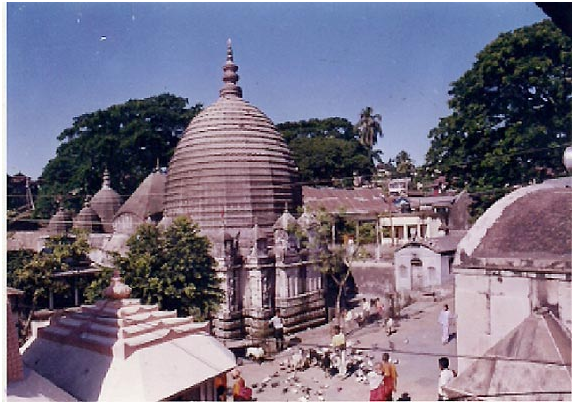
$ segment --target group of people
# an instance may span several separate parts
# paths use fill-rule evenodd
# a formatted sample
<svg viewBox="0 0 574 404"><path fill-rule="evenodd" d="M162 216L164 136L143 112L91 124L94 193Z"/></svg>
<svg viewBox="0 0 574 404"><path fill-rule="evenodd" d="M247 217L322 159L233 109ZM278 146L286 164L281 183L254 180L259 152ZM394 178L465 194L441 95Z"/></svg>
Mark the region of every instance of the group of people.
<svg viewBox="0 0 574 404"><path fill-rule="evenodd" d="M373 369L367 376L369 382L370 394L370 401L392 401L392 394L396 391L398 374L395 365L391 363L389 354L385 352L382 356L382 361L374 365ZM346 341L345 336L340 326L336 325L334 328L334 334L332 338L331 345L336 352L340 353L341 358L339 374L344 374L346 371L346 362L345 358L346 350Z"/></svg>
<svg viewBox="0 0 574 404"><path fill-rule="evenodd" d="M235 368L229 373L233 381L232 390L233 401L252 401L252 392L251 388L247 387L244 379L241 375L239 369ZM227 382L227 374L223 373L215 378L214 383L216 392L216 396L217 401L227 401L227 391L228 387Z"/></svg>
<svg viewBox="0 0 574 404"><path fill-rule="evenodd" d="M383 353L381 360L367 376L370 392L370 401L392 401L393 392L396 392L398 374L395 366L390 360L389 353ZM344 322L356 320L359 325L376 320L384 320L384 307L379 298L368 300L364 298L360 307L361 312L356 317L350 312L343 312ZM339 325L335 325L331 342L331 346L338 359L338 372L341 376L346 374L346 339L344 329ZM438 400L447 400L443 387L449 383L457 375L454 370L449 369L449 359L443 356L439 360L439 369ZM234 401L251 401L251 389L246 386L239 370L235 369L230 373L234 381L232 392ZM276 309L275 316L268 321L273 330L273 335L275 339L277 352L284 350L284 325L280 315L280 311ZM442 344L448 343L450 338L450 322L453 317L449 310L448 304L444 306L437 321L442 325ZM219 401L226 401L227 380L220 380L224 375L216 379L216 389ZM392 318L388 318L384 323L388 336L392 331ZM403 396L398 401L408 401Z"/></svg>
<svg viewBox="0 0 574 404"><path fill-rule="evenodd" d="M342 310L339 325L346 329L351 328L353 323L356 323L359 327L376 321L384 326L387 335L392 335L394 322L391 315L385 315L385 308L380 298L378 297L370 299L363 298L361 304L356 308L349 310Z"/></svg>

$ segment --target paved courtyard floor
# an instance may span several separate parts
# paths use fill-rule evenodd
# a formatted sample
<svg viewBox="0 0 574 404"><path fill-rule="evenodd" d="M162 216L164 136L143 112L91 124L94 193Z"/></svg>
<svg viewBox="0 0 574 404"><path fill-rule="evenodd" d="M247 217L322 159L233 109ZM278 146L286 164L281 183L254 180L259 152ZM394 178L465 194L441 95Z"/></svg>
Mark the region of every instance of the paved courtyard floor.
<svg viewBox="0 0 574 404"><path fill-rule="evenodd" d="M452 307L452 297L437 302L427 301L416 302L401 311L401 319L392 335L387 337L382 327L376 324L370 324L351 331L347 338L353 347L366 350L374 356L375 361L379 361L383 352L389 352L392 360L397 360L398 384L395 400L403 393L407 391L413 401L435 401L437 396L438 370L438 357L447 356L451 361L451 368L457 369L456 350L456 338L444 346L441 342L441 329L437 321L439 313L445 303ZM253 397L259 401L369 401L369 385L357 381L355 375L343 380L340 376L326 377L320 368L314 367L295 373L280 369L280 363L293 354L295 347L275 355L273 359L260 364L246 360L239 366L247 386L258 385L253 391ZM326 325L285 337L289 339L295 337L301 339L299 346L307 350L314 345L329 345L331 337L331 325ZM261 390L261 383L267 378L271 378L265 387ZM309 388L306 400L304 392L305 388ZM294 375L298 381L293 380Z"/></svg>

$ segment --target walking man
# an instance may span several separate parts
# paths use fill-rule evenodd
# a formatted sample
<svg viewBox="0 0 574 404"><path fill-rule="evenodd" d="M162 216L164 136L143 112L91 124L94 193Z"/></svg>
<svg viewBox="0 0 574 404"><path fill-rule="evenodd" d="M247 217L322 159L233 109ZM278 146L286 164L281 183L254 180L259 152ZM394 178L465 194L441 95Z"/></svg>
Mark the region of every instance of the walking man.
<svg viewBox="0 0 574 404"><path fill-rule="evenodd" d="M269 322L273 328L273 334L276 341L276 348L277 352L282 351L284 347L284 328L282 320L280 317L280 310L276 308L275 315Z"/></svg>
<svg viewBox="0 0 574 404"><path fill-rule="evenodd" d="M450 337L449 326L451 315L450 310L449 312L449 307L446 303L443 309L440 314L438 318L438 322L441 324L442 328L442 341L443 345L448 343Z"/></svg>

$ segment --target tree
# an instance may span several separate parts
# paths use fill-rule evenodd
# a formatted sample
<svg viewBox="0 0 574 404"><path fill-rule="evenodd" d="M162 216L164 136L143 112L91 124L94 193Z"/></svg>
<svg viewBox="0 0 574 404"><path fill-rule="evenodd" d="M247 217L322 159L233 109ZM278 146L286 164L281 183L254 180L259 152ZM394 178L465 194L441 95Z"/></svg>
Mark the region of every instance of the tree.
<svg viewBox="0 0 574 404"><path fill-rule="evenodd" d="M459 188L466 188L481 195L477 213L482 211L500 195L512 189L512 185L524 185L534 180L539 181L565 172L561 160L564 147L571 144L571 40L547 20L512 32L502 34L479 53L471 69L455 82L451 84L449 106L452 111L451 115L440 119L438 126L430 131L431 146L426 156L426 172L445 175L450 183Z"/></svg>
<svg viewBox="0 0 574 404"><path fill-rule="evenodd" d="M57 206L56 196L62 199L66 207L79 210L86 194L93 195L99 190L102 184L102 174L105 168L109 168L112 187L122 195L130 195L158 163L167 164L185 128L193 117L201 110L201 103L187 109L187 100L170 94L162 94L157 96L140 100L130 100L125 103L82 115L73 119L73 124L58 136L58 140L62 142L57 150L55 158L49 161L42 173L42 185L37 202L36 216L47 217L53 213Z"/></svg>
<svg viewBox="0 0 574 404"><path fill-rule="evenodd" d="M382 118L380 114L373 114L374 110L370 107L366 107L361 111L360 118L356 126L356 128L359 133L359 139L362 144L368 147L370 153L369 156L371 158L373 145L377 142L378 138L383 136L383 133L381 123Z"/></svg>
<svg viewBox="0 0 574 404"><path fill-rule="evenodd" d="M24 291L23 305L29 307L29 317L24 329L24 334L26 335L32 316L36 310L48 307L50 290L58 297L64 298L71 288L67 281L54 277L56 273L68 271L75 267L81 262L85 261L89 252L89 247L86 234L79 231L70 236L52 236L47 239L43 250L30 256L30 252L23 252L19 254L14 254L10 272L7 278L8 285Z"/></svg>
<svg viewBox="0 0 574 404"><path fill-rule="evenodd" d="M319 269L327 278L325 297L328 299L332 292L329 287L330 282L335 285L336 289L335 306L335 316L339 316L345 288L349 286L349 281L352 277L351 264L357 253L358 249L346 247L339 244L332 243L329 248L328 244L333 239L332 228L341 222L341 216L336 217L328 212L324 209L318 209L314 214L319 224L317 231L317 237L313 239L315 244L310 248L319 252L318 257ZM346 225L350 222L343 220Z"/></svg>
<svg viewBox="0 0 574 404"><path fill-rule="evenodd" d="M395 158L396 173L402 176L411 176L415 172L416 168L412 161L410 156L405 150L401 150Z"/></svg>
<svg viewBox="0 0 574 404"><path fill-rule="evenodd" d="M278 130L282 133L291 151L294 160L298 168L301 181L329 185L333 185L333 179L344 179L343 185L350 185L354 174L369 175L374 168L367 148L358 142L353 125L346 119L337 117L324 119L311 119L307 121L287 122L277 125Z"/></svg>
<svg viewBox="0 0 574 404"><path fill-rule="evenodd" d="M329 117L331 118L321 119L314 118L307 120L303 120L296 122L286 122L277 125L277 129L281 132L286 142L289 143L297 138L335 138L347 140L356 140L357 134L351 122L344 118L336 117Z"/></svg>
<svg viewBox="0 0 574 404"><path fill-rule="evenodd" d="M215 261L209 253L209 242L207 238L199 235L199 227L184 216L175 219L172 225L165 230L160 230L156 225L144 224L138 228L135 234L130 237L127 243L129 250L126 257L116 256L115 265L122 273L125 283L132 288L131 297L141 299L144 304L158 304L161 310L177 310L179 316L192 315L199 318L206 318L218 309L223 295L215 270ZM109 276L94 281L90 287L89 296L97 296L109 284Z"/></svg>

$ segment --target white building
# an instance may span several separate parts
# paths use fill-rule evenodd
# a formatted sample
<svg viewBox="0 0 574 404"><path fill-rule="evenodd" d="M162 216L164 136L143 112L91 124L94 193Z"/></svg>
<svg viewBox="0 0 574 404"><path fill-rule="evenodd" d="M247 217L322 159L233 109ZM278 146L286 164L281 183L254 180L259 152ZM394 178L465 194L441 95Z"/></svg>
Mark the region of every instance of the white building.
<svg viewBox="0 0 574 404"><path fill-rule="evenodd" d="M452 281L454 278L452 271L452 264L457 245L466 232L464 231L454 231L443 237L409 242L395 251L394 260L396 291L422 290L446 284Z"/></svg>
<svg viewBox="0 0 574 404"><path fill-rule="evenodd" d="M454 263L455 281L455 306L457 314L457 345L459 376L452 384L453 397L457 395L477 396L505 394L507 398L526 400L541 399L546 400L567 399L568 394L549 394L551 390L555 392L571 392L572 268L572 199L571 178L562 178L519 189L499 200L483 214L459 244ZM570 375L565 380L564 372ZM523 342L529 337L530 343Z"/></svg>
<svg viewBox="0 0 574 404"><path fill-rule="evenodd" d="M388 245L404 244L415 239L426 239L439 237L445 234L441 228L442 222L439 216L431 212L426 213L416 212L403 213L397 212L389 212L383 216L379 217L379 227L381 230L381 243Z"/></svg>

